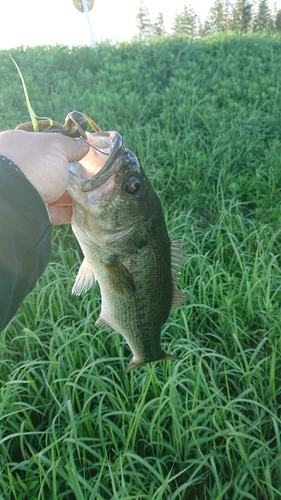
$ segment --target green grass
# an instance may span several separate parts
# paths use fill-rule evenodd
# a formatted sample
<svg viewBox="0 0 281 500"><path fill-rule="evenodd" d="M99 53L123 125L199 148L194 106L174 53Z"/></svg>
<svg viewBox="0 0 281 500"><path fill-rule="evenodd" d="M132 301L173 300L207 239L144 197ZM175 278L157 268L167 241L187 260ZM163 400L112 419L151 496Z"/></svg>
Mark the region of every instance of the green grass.
<svg viewBox="0 0 281 500"><path fill-rule="evenodd" d="M69 49L61 47L12 50L23 74L35 112L63 122L66 114L73 109L84 111L104 129L118 129L129 147L139 156L162 202L171 238L184 240L188 258L180 276L179 286L189 294L191 300L171 314L161 333L163 348L180 357L179 361L144 366L123 379L122 374L131 353L120 335L97 330L93 325L100 311L100 295L96 287L81 297L71 296L71 289L81 261L79 246L68 227L54 230L52 261L33 292L27 297L17 316L0 336L0 500L242 500L275 500L281 497L281 226L280 209L281 191L280 94L281 39L248 36L244 37L219 37L191 43L178 39L167 39L162 42L122 44L119 48L102 44L97 55L89 48ZM20 82L7 52L0 52L0 77L5 82L0 93L0 125L3 130L28 119Z"/></svg>

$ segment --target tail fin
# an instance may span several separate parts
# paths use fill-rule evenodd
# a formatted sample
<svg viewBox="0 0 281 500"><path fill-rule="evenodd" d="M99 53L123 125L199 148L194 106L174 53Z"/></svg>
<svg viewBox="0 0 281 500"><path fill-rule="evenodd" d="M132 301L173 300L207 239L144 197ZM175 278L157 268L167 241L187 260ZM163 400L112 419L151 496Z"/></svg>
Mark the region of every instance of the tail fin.
<svg viewBox="0 0 281 500"><path fill-rule="evenodd" d="M137 362L133 357L132 359L128 364L122 375L124 376L135 369L136 369L146 363L141 363ZM163 350L163 357L158 360L154 360L156 361L169 360L177 360L181 359L177 357L164 352ZM151 361L146 361L149 362Z"/></svg>
<svg viewBox="0 0 281 500"><path fill-rule="evenodd" d="M134 359L132 359L128 364L122 375L124 376L133 370L136 369L144 363L139 363L134 361Z"/></svg>

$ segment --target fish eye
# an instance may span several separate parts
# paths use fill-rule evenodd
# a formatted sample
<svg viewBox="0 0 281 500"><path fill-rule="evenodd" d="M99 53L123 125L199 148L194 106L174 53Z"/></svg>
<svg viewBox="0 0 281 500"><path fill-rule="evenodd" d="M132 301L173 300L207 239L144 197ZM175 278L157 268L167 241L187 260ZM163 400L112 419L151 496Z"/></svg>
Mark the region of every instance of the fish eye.
<svg viewBox="0 0 281 500"><path fill-rule="evenodd" d="M126 194L130 195L134 195L138 193L140 189L141 185L141 183L138 179L134 178L130 178L124 185L123 187Z"/></svg>

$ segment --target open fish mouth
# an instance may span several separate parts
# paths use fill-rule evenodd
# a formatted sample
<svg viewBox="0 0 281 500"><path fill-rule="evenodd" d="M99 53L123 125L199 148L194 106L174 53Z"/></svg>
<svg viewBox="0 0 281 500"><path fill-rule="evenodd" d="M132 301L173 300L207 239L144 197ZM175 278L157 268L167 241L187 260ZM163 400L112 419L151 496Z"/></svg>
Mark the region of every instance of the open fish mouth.
<svg viewBox="0 0 281 500"><path fill-rule="evenodd" d="M83 192L89 192L104 184L120 167L120 163L117 159L124 157L125 148L123 144L122 136L117 131L110 131L106 132L102 132L89 135L88 142L101 153L108 155L108 159L99 171L91 177L84 180L81 188Z"/></svg>
<svg viewBox="0 0 281 500"><path fill-rule="evenodd" d="M108 201L107 194L110 194L115 184L115 178L123 163L128 150L125 147L121 135L115 131L106 131L108 132L87 133L87 142L92 146L87 154L82 160L69 163L69 173L70 175L67 190L73 200L77 203L88 207L90 213L92 210L91 206L98 203L100 207Z"/></svg>
<svg viewBox="0 0 281 500"><path fill-rule="evenodd" d="M91 191L104 184L120 167L121 161L114 161L123 156L127 151L123 144L122 136L117 131L111 131L101 132L99 127L88 117L82 113L74 111L67 115L64 127L57 122L47 119L37 121L38 130L41 132L56 132L71 137L80 137L91 145L93 149L99 153L108 157L105 163L97 164L93 161L89 172L96 172L91 178L89 175L83 175L87 171L87 167L82 170L75 166L78 162L70 162L70 175L75 175L80 170L80 174L83 176L81 190L86 193ZM34 127L32 122L28 122L20 124L15 128L18 130L23 130L29 132L34 132ZM96 133L87 133L84 124L87 128L87 120ZM85 165L83 159L80 163L80 167Z"/></svg>

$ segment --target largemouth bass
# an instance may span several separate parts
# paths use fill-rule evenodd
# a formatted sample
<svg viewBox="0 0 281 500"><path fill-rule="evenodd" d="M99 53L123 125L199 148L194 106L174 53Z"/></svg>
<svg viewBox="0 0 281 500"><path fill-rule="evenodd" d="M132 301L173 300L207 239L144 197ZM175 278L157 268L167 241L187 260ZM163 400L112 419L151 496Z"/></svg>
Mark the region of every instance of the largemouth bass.
<svg viewBox="0 0 281 500"><path fill-rule="evenodd" d="M121 136L116 132L88 134L88 141L107 156L103 157L99 156L97 161L87 162L71 162L70 167L70 178L68 190L74 202L73 208L72 229L83 251L84 259L76 278L72 292L77 295L87 291L97 280L101 291L101 313L95 325L106 329L111 328L123 335L134 356L125 369L125 374L146 363L177 358L163 351L160 344L161 328L166 321L172 309L177 307L186 301L188 297L176 287L178 270L185 262L185 255L180 242L169 240L161 204L136 156L124 146Z"/></svg>

